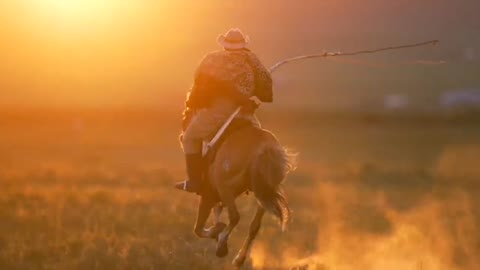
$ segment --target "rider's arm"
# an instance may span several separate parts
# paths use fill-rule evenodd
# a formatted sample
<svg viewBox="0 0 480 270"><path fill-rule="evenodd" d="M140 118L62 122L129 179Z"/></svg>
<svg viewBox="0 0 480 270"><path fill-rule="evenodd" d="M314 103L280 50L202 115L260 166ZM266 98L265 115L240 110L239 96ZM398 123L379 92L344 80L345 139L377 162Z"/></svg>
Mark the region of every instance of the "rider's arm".
<svg viewBox="0 0 480 270"><path fill-rule="evenodd" d="M221 87L222 90L231 98L240 106L242 107L242 111L245 112L250 113L254 113L258 106L257 102L251 99L251 98L244 94L240 92L231 85L231 83L225 82Z"/></svg>
<svg viewBox="0 0 480 270"><path fill-rule="evenodd" d="M271 75L269 71L261 62L256 56L255 54L251 53L250 56L250 63L252 67L254 73L255 81L255 95L260 101L268 103L273 102L273 84Z"/></svg>
<svg viewBox="0 0 480 270"><path fill-rule="evenodd" d="M187 108L195 109L199 109L207 106L209 99L210 91L212 83L212 78L208 75L206 71L209 67L209 62L211 59L211 55L206 55L203 59L197 68L195 72L193 85L192 86L190 92L188 92L187 97L185 104Z"/></svg>

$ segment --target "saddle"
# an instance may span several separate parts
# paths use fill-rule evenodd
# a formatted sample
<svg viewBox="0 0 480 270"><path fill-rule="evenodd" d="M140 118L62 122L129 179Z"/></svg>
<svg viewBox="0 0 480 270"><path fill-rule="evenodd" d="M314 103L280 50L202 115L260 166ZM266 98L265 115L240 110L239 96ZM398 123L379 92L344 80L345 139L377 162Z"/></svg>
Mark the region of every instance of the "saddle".
<svg viewBox="0 0 480 270"><path fill-rule="evenodd" d="M250 120L238 118L239 119L232 119L224 129L220 129L217 133L218 137L216 141L215 141L207 147L207 143L204 142L204 160L207 167L214 161L217 152L225 140L231 134L240 130L244 128L254 126Z"/></svg>
<svg viewBox="0 0 480 270"><path fill-rule="evenodd" d="M211 140L208 148L205 146L209 143L204 141L204 155L203 157L204 171L202 179L204 191L210 193L213 198L219 199L217 191L213 187L208 180L208 176L209 168L214 161L217 153L220 148L224 142L230 135L243 129L244 128L253 126L252 121L245 119L229 119L219 131L217 132L215 141ZM247 196L249 191L246 191ZM213 145L211 142L213 141Z"/></svg>

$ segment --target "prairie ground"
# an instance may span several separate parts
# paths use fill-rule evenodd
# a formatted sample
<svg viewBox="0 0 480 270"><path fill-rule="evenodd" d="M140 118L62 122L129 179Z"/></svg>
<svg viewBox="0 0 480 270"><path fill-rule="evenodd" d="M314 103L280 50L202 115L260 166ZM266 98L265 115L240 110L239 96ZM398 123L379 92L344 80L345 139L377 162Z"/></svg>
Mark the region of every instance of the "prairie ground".
<svg viewBox="0 0 480 270"><path fill-rule="evenodd" d="M293 213L293 218L284 233L270 214L266 217L245 269L366 269L370 270L431 269L480 269L480 125L474 121L450 121L434 118L396 117L322 116L313 114L260 114L264 127L275 132L284 145L299 153L298 169L288 177L285 186ZM17 111L0 116L0 269L231 269L231 261L247 232L255 201L252 195L239 197L238 202L242 218L230 241L230 254L224 259L215 258L215 242L196 238L192 232L198 199L193 195L174 191L171 184L184 176L182 155L178 142L178 120L173 113L145 111L53 111L37 113Z"/></svg>

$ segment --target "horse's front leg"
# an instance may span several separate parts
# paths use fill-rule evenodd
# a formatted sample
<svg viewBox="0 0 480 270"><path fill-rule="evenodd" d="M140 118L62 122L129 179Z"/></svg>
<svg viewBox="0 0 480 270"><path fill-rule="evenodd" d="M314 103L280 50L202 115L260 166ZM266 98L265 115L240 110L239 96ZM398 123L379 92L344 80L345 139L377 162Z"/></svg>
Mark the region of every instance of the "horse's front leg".
<svg viewBox="0 0 480 270"><path fill-rule="evenodd" d="M223 205L220 203L218 203L214 208L215 220L217 224L220 223L221 223L221 216L223 209Z"/></svg>
<svg viewBox="0 0 480 270"><path fill-rule="evenodd" d="M217 222L218 223L208 229L205 229L205 224L211 212L211 210L215 204L215 202L209 199L202 196L200 202L197 217L196 223L194 228L194 232L198 237L203 238L212 238L216 239L218 235L226 226L225 224Z"/></svg>
<svg viewBox="0 0 480 270"><path fill-rule="evenodd" d="M234 265L238 267L242 266L251 249L253 242L260 228L262 219L264 215L265 211L265 209L260 205L258 205L257 208L255 215L250 225L249 233L242 247L235 258L233 262Z"/></svg>
<svg viewBox="0 0 480 270"><path fill-rule="evenodd" d="M225 257L228 253L228 240L231 233L238 223L240 219L240 215L236 206L235 201L235 196L229 192L225 192L222 194L220 194L223 203L226 207L228 211L229 223L222 232L218 235L218 239L216 251L216 255L219 257Z"/></svg>
<svg viewBox="0 0 480 270"><path fill-rule="evenodd" d="M210 238L218 240L218 235L224 230L227 225L225 223L221 222L221 214L223 210L223 206L219 203L213 207L213 209L215 220L215 224L205 230L206 233Z"/></svg>
<svg viewBox="0 0 480 270"><path fill-rule="evenodd" d="M194 232L197 236L201 238L205 238L209 237L208 232L204 228L206 222L211 212L212 207L214 206L214 202L202 196L200 201L198 210L196 223L194 228Z"/></svg>

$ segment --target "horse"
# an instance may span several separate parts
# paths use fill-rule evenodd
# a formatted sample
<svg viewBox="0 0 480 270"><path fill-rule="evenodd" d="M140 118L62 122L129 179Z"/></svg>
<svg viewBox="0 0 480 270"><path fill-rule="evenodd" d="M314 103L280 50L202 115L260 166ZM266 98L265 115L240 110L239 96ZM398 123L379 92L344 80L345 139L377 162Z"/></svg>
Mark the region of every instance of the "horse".
<svg viewBox="0 0 480 270"><path fill-rule="evenodd" d="M251 121L240 119L234 119L213 149L205 157L205 165L209 167L205 170L204 185L208 186L200 194L200 201L194 230L194 234L200 238L210 238L216 240L216 257L225 257L228 253L228 240L232 231L239 222L240 218L235 199L240 195L252 191L257 201L256 211L250 225L248 235L233 261L232 264L239 267L243 264L248 256L254 240L261 226L261 222L265 212L271 212L279 221L283 232L289 220L291 212L288 203L282 184L288 173L295 169L295 155L282 146L274 134L267 130L253 125ZM210 214L214 208L216 224L206 229L205 224ZM220 218L223 208L228 210L228 224L221 223ZM184 115L183 130L187 127L192 115Z"/></svg>

